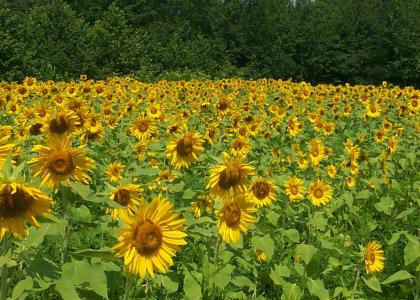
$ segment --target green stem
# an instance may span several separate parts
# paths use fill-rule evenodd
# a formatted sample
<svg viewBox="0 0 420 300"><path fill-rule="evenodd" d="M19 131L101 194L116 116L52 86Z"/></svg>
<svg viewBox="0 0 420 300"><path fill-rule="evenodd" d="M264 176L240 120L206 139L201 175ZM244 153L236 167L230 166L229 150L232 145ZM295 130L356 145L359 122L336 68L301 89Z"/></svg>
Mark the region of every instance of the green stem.
<svg viewBox="0 0 420 300"><path fill-rule="evenodd" d="M133 285L134 281L132 276L128 274L127 273L126 277L125 294L123 299L126 300L130 299L131 292Z"/></svg>
<svg viewBox="0 0 420 300"><path fill-rule="evenodd" d="M218 235L216 245L214 256L213 262L217 269L218 260L219 252L220 242L221 240L220 235ZM211 295L211 299L214 300L216 297L216 288L214 283L213 283Z"/></svg>
<svg viewBox="0 0 420 300"><path fill-rule="evenodd" d="M2 266L1 277L1 287L0 300L6 300L7 298L7 286L8 274L8 270L7 263L6 263ZM8 241L8 234L7 232L3 238L3 247L4 253L7 253L8 247L9 246Z"/></svg>
<svg viewBox="0 0 420 300"><path fill-rule="evenodd" d="M68 203L67 202L67 198L66 187L60 185L60 189L62 198L62 216L65 221L66 221L66 225L64 230L64 234L63 238L61 256L61 262L63 265L66 261L69 235L70 232L69 223L67 215L67 207Z"/></svg>
<svg viewBox="0 0 420 300"><path fill-rule="evenodd" d="M358 283L360 276L360 271L358 268L357 271L356 278L352 292L352 296L351 299L353 300L354 298Z"/></svg>

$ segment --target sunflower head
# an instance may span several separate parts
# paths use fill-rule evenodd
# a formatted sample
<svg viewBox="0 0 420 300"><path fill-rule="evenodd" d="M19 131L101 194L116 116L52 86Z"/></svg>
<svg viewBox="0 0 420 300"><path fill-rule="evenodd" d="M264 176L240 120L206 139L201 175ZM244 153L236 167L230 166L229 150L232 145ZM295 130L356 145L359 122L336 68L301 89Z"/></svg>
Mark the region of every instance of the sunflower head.
<svg viewBox="0 0 420 300"><path fill-rule="evenodd" d="M309 199L313 205L317 206L324 205L331 201L332 197L332 191L331 187L327 184L318 179L318 180L313 183L310 187Z"/></svg>
<svg viewBox="0 0 420 300"><path fill-rule="evenodd" d="M138 209L139 206L144 206L144 201L139 194L143 191L142 190L139 185L129 184L119 186L113 190L110 198L121 206L120 208L110 208L106 211L111 214L112 218L115 220L119 218L121 219L128 218L131 216L133 216Z"/></svg>
<svg viewBox="0 0 420 300"><path fill-rule="evenodd" d="M380 249L382 247L378 242L374 241L368 243L364 249L364 261L366 273L368 274L376 272L381 272L384 268L384 262L385 258L384 255L384 251Z"/></svg>
<svg viewBox="0 0 420 300"><path fill-rule="evenodd" d="M166 151L166 155L170 160L172 165L173 165L178 169L183 168L188 168L194 161L198 160L198 156L204 149L202 145L204 141L201 135L194 131L186 131L183 135L177 138L173 138L167 146Z"/></svg>
<svg viewBox="0 0 420 300"><path fill-rule="evenodd" d="M303 180L300 179L296 177L291 177L291 178L284 182L284 188L288 197L290 201L295 202L300 200L303 199L305 191L304 186Z"/></svg>
<svg viewBox="0 0 420 300"><path fill-rule="evenodd" d="M261 178L255 180L252 184L249 189L248 194L250 201L254 203L258 208L262 207L267 206L274 202L276 197L277 187L274 183L265 179Z"/></svg>

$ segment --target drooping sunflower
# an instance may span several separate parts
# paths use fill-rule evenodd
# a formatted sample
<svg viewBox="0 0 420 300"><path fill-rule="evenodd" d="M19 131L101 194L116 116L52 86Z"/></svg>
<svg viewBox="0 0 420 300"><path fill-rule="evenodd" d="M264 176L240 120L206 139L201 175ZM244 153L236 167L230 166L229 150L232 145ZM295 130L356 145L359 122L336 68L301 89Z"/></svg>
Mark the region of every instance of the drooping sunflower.
<svg viewBox="0 0 420 300"><path fill-rule="evenodd" d="M385 258L384 255L384 251L380 249L382 247L377 241L373 241L368 243L364 249L364 262L367 275L368 274L376 272L381 272L384 268L384 262Z"/></svg>
<svg viewBox="0 0 420 300"><path fill-rule="evenodd" d="M240 194L246 191L248 183L248 177L256 174L253 167L245 163L239 158L232 158L226 153L224 152L225 160L224 165L215 167L210 170L210 178L206 188L210 189L210 193L222 199L228 197L231 193L236 194Z"/></svg>
<svg viewBox="0 0 420 300"><path fill-rule="evenodd" d="M69 139L65 136L48 139L48 146L39 145L35 145L32 149L33 152L37 152L39 155L31 159L28 163L33 165L34 172L33 177L41 176L41 185L51 188L56 192L61 181L67 181L71 179L85 183L87 183L90 178L87 172L95 168L95 164L93 160L85 155L84 145L74 148L70 145Z"/></svg>
<svg viewBox="0 0 420 300"><path fill-rule="evenodd" d="M193 211L194 215L197 219L201 217L202 211L202 209L208 213L210 213L211 209L213 208L214 202L214 201L210 199L207 195L202 195L197 197L197 201L191 202L191 207Z"/></svg>
<svg viewBox="0 0 420 300"><path fill-rule="evenodd" d="M44 194L39 190L29 185L16 182L6 182L1 184L0 185L0 228L5 228L20 235L24 235L26 231L26 227L24 223L25 217L33 226L40 227L35 217L51 211L49 207L52 202L51 198Z"/></svg>
<svg viewBox="0 0 420 300"><path fill-rule="evenodd" d="M332 191L331 187L327 184L318 179L316 180L318 181L313 182L309 189L309 199L313 205L318 206L326 204L331 201L332 197Z"/></svg>
<svg viewBox="0 0 420 300"><path fill-rule="evenodd" d="M297 136L299 134L303 127L303 124L299 121L297 117L292 115L292 116L289 117L288 122L287 130L289 135L293 138Z"/></svg>
<svg viewBox="0 0 420 300"><path fill-rule="evenodd" d="M151 138L153 134L156 130L156 126L152 120L146 116L139 116L134 120L129 129L133 136L137 138L140 141L147 140Z"/></svg>
<svg viewBox="0 0 420 300"><path fill-rule="evenodd" d="M179 218L179 214L173 211L173 205L165 198L161 196L156 196L152 201L149 206L140 207L139 211L134 216L129 219L123 220L127 227L120 228L118 242L112 249L115 250L118 257L124 257L124 263L126 272L130 274L136 274L143 278L148 274L153 277L156 272L166 272L174 263L172 258L176 252L180 250L180 246L188 244L185 239L186 235L183 224L186 220Z"/></svg>
<svg viewBox="0 0 420 300"><path fill-rule="evenodd" d="M121 179L123 178L123 174L125 167L124 165L118 162L113 162L107 166L106 173L106 175L110 182L116 182Z"/></svg>
<svg viewBox="0 0 420 300"><path fill-rule="evenodd" d="M119 208L108 208L107 212L111 214L111 215L114 220L118 219L126 219L134 215L137 210L139 206L144 206L144 200L139 196L142 191L139 185L131 184L123 184L125 185L120 185L113 190L110 199L116 202L123 207Z"/></svg>
<svg viewBox="0 0 420 300"><path fill-rule="evenodd" d="M175 166L178 170L184 167L187 168L195 161L198 160L198 156L204 149L202 145L204 141L202 137L198 132L192 131L186 131L182 136L177 138L173 138L169 143L166 148L166 157L170 159L171 164Z"/></svg>
<svg viewBox="0 0 420 300"><path fill-rule="evenodd" d="M305 189L303 180L300 179L294 176L288 180L284 182L284 186L286 193L290 200L290 201L295 202L300 200L304 198Z"/></svg>
<svg viewBox="0 0 420 300"><path fill-rule="evenodd" d="M248 230L248 223L255 223L256 219L251 213L256 212L253 203L249 202L244 194L240 195L231 195L230 200L224 200L224 204L222 208L216 211L215 213L218 218L216 222L218 229L220 235L223 241L227 243L236 243L240 241L240 232L246 234Z"/></svg>
<svg viewBox="0 0 420 300"><path fill-rule="evenodd" d="M270 205L272 203L276 200L276 194L278 189L276 185L272 182L268 180L260 178L255 180L250 187L248 191L248 196L250 201L255 204L258 208Z"/></svg>

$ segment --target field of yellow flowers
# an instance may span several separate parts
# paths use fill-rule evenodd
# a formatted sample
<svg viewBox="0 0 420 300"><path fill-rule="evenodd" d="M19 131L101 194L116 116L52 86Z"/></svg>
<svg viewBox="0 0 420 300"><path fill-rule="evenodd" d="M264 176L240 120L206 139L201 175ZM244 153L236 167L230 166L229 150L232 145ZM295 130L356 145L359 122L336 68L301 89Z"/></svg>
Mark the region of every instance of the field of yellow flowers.
<svg viewBox="0 0 420 300"><path fill-rule="evenodd" d="M92 81L82 75L78 82L42 82L28 76L23 83L0 83L0 249L1 286L0 299L321 299L418 299L420 292L420 119L420 91L410 87L394 87L384 82L381 86L321 85L264 79L253 81L238 79L144 83L129 77L114 77L104 81Z"/></svg>

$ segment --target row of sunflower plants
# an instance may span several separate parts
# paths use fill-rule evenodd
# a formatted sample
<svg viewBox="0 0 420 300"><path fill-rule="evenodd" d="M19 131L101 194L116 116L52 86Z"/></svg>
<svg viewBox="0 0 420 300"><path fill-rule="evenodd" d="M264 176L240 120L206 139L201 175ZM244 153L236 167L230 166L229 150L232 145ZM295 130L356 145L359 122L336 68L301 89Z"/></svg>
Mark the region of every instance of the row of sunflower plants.
<svg viewBox="0 0 420 300"><path fill-rule="evenodd" d="M417 299L420 289L419 206L420 202L419 149L419 91L409 87L404 88L389 86L385 81L381 86L321 85L266 79L251 81L237 79L143 83L129 77L113 77L103 81L94 81L82 76L78 82L42 82L28 76L23 83L0 83L0 202L1 272L0 299L325 299Z"/></svg>

